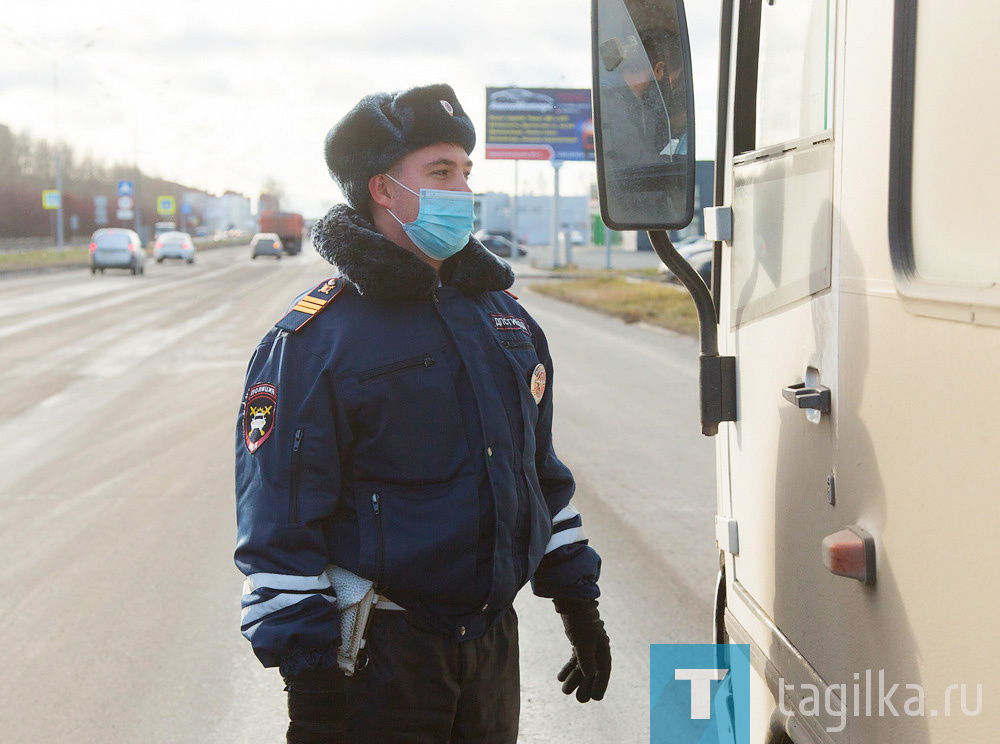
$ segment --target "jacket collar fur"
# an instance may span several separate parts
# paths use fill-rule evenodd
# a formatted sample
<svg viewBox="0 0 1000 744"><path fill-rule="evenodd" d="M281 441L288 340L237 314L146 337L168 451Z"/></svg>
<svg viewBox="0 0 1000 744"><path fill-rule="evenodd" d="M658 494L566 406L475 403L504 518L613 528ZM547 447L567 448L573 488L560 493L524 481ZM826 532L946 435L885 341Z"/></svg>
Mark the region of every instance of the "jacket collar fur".
<svg viewBox="0 0 1000 744"><path fill-rule="evenodd" d="M340 270L341 274L365 296L384 302L402 302L426 299L438 285L438 272L410 252L386 239L364 215L345 204L333 206L313 227L312 239L317 252ZM443 263L440 272L441 284L454 287L469 296L510 288L515 277L509 265L489 252L477 239L471 239L468 245Z"/></svg>

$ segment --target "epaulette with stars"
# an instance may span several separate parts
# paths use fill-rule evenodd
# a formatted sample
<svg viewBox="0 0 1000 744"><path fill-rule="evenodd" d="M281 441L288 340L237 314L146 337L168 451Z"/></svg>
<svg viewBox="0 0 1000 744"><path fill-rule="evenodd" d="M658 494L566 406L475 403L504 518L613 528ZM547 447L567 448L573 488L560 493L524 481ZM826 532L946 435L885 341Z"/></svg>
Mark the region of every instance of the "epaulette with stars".
<svg viewBox="0 0 1000 744"><path fill-rule="evenodd" d="M300 330L313 318L329 305L332 301L343 289L346 283L342 278L332 278L325 281L299 299L295 304L275 326L290 333L294 333Z"/></svg>

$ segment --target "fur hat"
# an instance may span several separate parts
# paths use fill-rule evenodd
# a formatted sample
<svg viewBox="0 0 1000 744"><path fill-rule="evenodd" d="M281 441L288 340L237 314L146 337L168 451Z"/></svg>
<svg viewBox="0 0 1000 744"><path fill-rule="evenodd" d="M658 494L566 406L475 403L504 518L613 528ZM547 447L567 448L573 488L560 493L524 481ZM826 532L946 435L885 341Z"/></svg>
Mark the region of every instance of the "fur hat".
<svg viewBox="0 0 1000 744"><path fill-rule="evenodd" d="M474 127L449 84L435 84L392 93L376 93L365 97L327 133L325 140L325 158L330 174L340 187L350 205L362 213L368 214L370 201L368 182L372 176L385 172L398 160L409 153L428 146L444 142L455 142L471 153L476 141Z"/></svg>

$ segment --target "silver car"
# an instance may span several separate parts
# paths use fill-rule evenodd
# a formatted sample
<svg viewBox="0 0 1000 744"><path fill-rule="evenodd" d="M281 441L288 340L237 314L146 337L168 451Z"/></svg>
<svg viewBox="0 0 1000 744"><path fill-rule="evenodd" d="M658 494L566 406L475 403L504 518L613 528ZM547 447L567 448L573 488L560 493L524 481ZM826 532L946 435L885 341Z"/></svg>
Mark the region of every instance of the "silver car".
<svg viewBox="0 0 1000 744"><path fill-rule="evenodd" d="M161 234L157 239L154 248L154 259L161 264L165 258L174 258L183 260L190 264L194 263L195 255L195 248L193 240L188 233L174 231Z"/></svg>
<svg viewBox="0 0 1000 744"><path fill-rule="evenodd" d="M89 262L92 275L110 268L130 269L133 275L144 273L144 266L146 255L137 232L122 228L103 228L96 231L91 238L89 253Z"/></svg>

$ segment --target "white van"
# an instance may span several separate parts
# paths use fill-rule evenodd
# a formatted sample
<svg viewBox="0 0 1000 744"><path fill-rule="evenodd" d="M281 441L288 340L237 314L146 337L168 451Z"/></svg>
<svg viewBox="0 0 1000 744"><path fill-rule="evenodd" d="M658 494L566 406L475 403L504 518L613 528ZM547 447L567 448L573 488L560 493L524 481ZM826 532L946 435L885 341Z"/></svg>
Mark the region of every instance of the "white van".
<svg viewBox="0 0 1000 744"><path fill-rule="evenodd" d="M989 694L998 644L992 630L1000 605L988 559L995 547L999 488L1000 253L988 228L996 211L995 180L1000 168L1000 100L995 96L1000 6L980 0L951 4L898 0L723 0L714 206L706 211L707 237L716 242L711 288L690 272L683 278L699 305L702 321L702 428L717 444L717 537L721 567L714 641L746 645L755 674L749 701L752 744L986 742L998 740L1000 709ZM693 98L683 0L594 0L594 88L599 180L604 221L618 229L650 229L653 246L672 269L680 264L664 232L688 224L693 210Z"/></svg>

